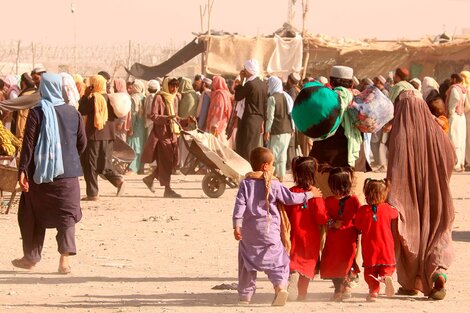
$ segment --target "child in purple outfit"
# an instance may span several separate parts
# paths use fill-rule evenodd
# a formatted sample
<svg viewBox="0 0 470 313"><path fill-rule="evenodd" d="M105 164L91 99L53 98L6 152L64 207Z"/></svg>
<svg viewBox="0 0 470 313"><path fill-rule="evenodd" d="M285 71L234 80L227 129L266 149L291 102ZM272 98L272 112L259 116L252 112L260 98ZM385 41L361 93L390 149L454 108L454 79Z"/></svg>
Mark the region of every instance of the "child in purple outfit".
<svg viewBox="0 0 470 313"><path fill-rule="evenodd" d="M311 191L300 193L293 193L278 181L272 177L274 156L270 150L261 147L253 150L250 156L250 162L254 172L249 173L240 185L233 214L233 223L235 239L240 241L239 246L239 283L238 287L239 299L239 304L249 304L256 289L256 279L258 271L265 272L275 288L275 296L272 306L284 306L288 296L287 288L289 275L289 257L281 241L281 220L279 211L277 207L278 202L288 205L304 204L315 195Z"/></svg>

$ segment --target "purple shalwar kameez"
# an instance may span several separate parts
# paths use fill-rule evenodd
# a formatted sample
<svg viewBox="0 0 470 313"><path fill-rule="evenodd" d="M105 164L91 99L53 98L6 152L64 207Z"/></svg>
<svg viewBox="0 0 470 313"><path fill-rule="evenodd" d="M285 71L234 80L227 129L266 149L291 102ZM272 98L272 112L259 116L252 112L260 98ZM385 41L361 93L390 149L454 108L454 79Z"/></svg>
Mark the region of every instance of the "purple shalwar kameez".
<svg viewBox="0 0 470 313"><path fill-rule="evenodd" d="M281 225L280 215L276 203L278 202L288 205L292 205L304 203L313 196L310 192L306 193L293 193L286 187L276 180L272 180L269 198L269 217L265 198L265 180L247 178L242 181L237 196L233 216L233 227L241 227L242 239L239 244L239 278L238 293L241 301L250 301L256 289L256 277L258 271L265 272L275 287L287 288L289 273L289 257L281 241L280 229Z"/></svg>

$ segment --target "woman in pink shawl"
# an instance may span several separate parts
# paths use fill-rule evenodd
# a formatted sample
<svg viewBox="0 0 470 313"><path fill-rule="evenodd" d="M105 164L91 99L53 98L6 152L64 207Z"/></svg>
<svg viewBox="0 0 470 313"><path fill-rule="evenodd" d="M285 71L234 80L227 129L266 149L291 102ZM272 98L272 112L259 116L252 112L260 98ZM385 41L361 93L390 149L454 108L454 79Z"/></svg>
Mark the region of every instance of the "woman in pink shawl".
<svg viewBox="0 0 470 313"><path fill-rule="evenodd" d="M414 296L419 290L425 295L437 300L443 299L446 293L445 286L447 278L445 274L453 258L453 254L451 232L454 219L454 207L449 187L449 183L455 162L455 153L449 137L443 132L435 121L426 103L417 91L408 90L402 92L397 98L389 141L389 160L387 176L391 183L391 188L388 202L399 210L398 238L395 245L397 249L396 258L398 281L401 286L399 293Z"/></svg>
<svg viewBox="0 0 470 313"><path fill-rule="evenodd" d="M225 132L230 116L232 109L232 103L233 97L229 90L225 80L222 76L214 76L212 85L211 100L209 108L208 115L206 123L206 131L211 132L215 136L222 140L223 142L227 141L226 137Z"/></svg>
<svg viewBox="0 0 470 313"><path fill-rule="evenodd" d="M19 96L20 92L17 79L12 75L7 75L3 80L5 84L5 90L6 88L5 95L7 100L11 100L16 98Z"/></svg>

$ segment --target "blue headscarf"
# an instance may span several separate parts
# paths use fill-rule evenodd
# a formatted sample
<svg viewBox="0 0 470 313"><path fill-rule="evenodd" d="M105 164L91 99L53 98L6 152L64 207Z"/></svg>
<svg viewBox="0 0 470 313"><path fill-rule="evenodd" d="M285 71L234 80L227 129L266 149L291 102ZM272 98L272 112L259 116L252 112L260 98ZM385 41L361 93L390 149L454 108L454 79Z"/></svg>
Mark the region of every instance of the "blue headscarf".
<svg viewBox="0 0 470 313"><path fill-rule="evenodd" d="M40 130L37 144L34 153L35 166L34 181L37 184L52 182L54 178L64 173L64 169L59 131L58 127L57 116L54 107L66 104L65 103L62 92L62 80L61 75L49 73L43 73L41 80L39 90L42 97L39 104L44 114L44 118Z"/></svg>

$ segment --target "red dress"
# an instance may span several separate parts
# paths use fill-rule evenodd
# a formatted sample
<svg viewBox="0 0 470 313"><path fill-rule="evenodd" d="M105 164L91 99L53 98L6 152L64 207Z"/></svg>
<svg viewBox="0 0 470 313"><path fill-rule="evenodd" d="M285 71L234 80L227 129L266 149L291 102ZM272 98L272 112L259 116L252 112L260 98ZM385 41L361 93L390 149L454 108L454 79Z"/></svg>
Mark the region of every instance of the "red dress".
<svg viewBox="0 0 470 313"><path fill-rule="evenodd" d="M376 222L374 219L374 213L371 205L365 205L360 207L356 215L355 224L357 229L362 232L362 245L363 267L384 266L395 266L394 241L391 228L392 221L398 218L398 211L387 203L383 203L378 206L375 214L376 216Z"/></svg>
<svg viewBox="0 0 470 313"><path fill-rule="evenodd" d="M307 208L302 208L303 205L285 206L291 225L291 239L290 262L290 271L296 271L309 278L313 278L316 264L319 258L320 244L320 225L326 224L329 218L327 214L323 198L312 198L307 203ZM299 187L295 186L289 189L296 193L302 193L306 191Z"/></svg>
<svg viewBox="0 0 470 313"><path fill-rule="evenodd" d="M353 195L342 199L338 199L332 196L325 199L325 203L328 215L336 221L341 220L343 223L339 229L332 228L328 229L325 246L323 250L320 268L320 273L322 278L338 278L345 277L349 272L352 266L356 254L357 238L357 231L354 225L354 220L356 213L360 206L360 203L357 197ZM340 201L344 203L342 207Z"/></svg>

